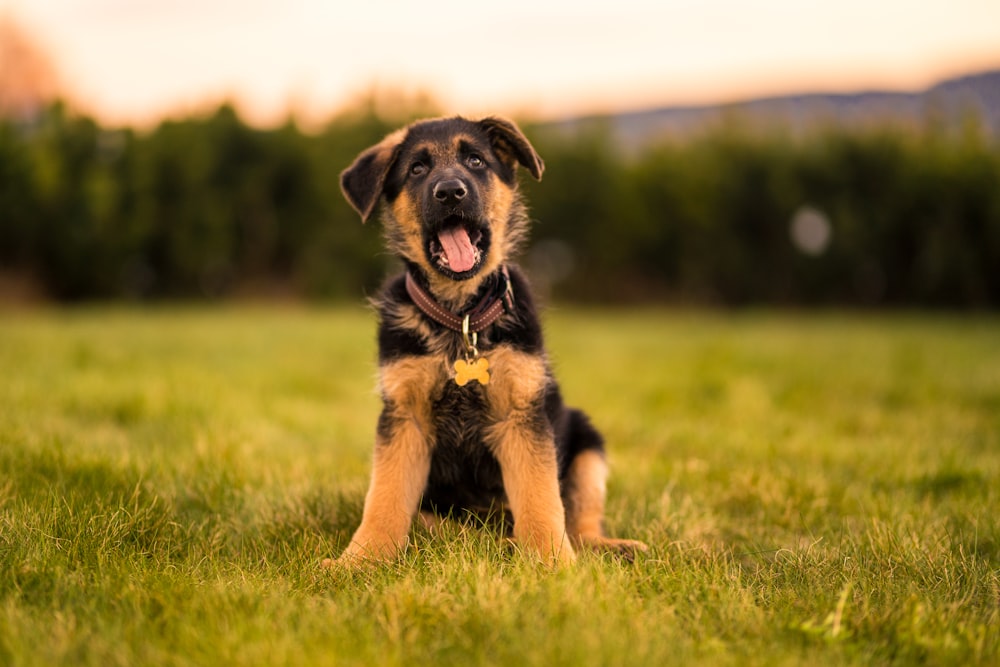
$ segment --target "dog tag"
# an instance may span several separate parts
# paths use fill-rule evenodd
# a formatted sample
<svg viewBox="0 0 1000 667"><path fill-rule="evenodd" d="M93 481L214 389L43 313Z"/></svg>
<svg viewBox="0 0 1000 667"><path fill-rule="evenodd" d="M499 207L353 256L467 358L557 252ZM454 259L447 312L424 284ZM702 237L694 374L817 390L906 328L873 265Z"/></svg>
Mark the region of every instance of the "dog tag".
<svg viewBox="0 0 1000 667"><path fill-rule="evenodd" d="M454 368L456 372L455 381L458 386L464 386L474 379L482 385L487 385L490 379L489 370L489 362L484 357L479 357L471 360L460 359L455 361Z"/></svg>

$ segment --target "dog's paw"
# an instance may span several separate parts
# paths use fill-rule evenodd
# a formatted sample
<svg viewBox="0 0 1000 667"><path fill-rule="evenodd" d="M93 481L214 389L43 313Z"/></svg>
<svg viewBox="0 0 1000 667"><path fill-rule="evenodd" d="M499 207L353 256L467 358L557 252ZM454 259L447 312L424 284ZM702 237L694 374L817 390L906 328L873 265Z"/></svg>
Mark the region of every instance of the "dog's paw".
<svg viewBox="0 0 1000 667"><path fill-rule="evenodd" d="M637 540L602 537L586 537L580 539L580 544L592 550L605 553L610 553L619 557L628 562L634 562L637 554L646 552L650 549L644 542Z"/></svg>
<svg viewBox="0 0 1000 667"><path fill-rule="evenodd" d="M364 571L387 561L384 559L373 558L365 554L351 553L345 553L336 558L326 558L322 560L319 566L321 570L331 573L352 573Z"/></svg>
<svg viewBox="0 0 1000 667"><path fill-rule="evenodd" d="M391 562L397 558L407 545L408 539L405 535L402 540L393 540L383 535L373 534L359 530L345 549L337 559L327 558L321 562L320 568L327 569L358 570L369 566Z"/></svg>

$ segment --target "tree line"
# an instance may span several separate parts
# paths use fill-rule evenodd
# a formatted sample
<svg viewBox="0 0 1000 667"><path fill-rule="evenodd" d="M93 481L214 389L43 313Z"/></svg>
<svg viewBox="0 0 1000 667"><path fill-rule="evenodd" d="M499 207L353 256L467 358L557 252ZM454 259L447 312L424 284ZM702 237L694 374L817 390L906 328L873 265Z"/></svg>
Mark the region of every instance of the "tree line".
<svg viewBox="0 0 1000 667"><path fill-rule="evenodd" d="M606 126L571 132L544 125L523 126L547 164L543 182L522 181L536 226L523 260L543 291L560 300L623 302L996 308L1000 303L1000 147L972 120L958 131L930 122L921 127L875 124L865 129L825 126L792 135L731 120L689 136L664 138L628 152L621 149ZM410 109L384 119L371 104L360 103L316 131L304 131L292 121L277 129L252 128L228 105L207 115L167 121L148 131L105 127L56 103L31 121L0 120L0 274L33 281L50 297L62 301L101 299L212 299L271 290L297 297L357 300L375 289L390 266L376 223L364 227L339 193L338 174L358 152L425 109Z"/></svg>

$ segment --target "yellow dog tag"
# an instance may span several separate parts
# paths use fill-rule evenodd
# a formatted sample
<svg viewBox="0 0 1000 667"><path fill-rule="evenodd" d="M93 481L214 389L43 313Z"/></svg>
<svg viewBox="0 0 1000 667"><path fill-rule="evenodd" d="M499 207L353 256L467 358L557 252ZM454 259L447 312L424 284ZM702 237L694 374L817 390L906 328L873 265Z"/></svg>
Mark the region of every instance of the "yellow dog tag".
<svg viewBox="0 0 1000 667"><path fill-rule="evenodd" d="M480 357L470 361L462 359L455 361L454 368L456 372L455 381L458 386L464 386L474 379L483 385L487 385L489 381L490 377L488 369L490 363L484 358Z"/></svg>

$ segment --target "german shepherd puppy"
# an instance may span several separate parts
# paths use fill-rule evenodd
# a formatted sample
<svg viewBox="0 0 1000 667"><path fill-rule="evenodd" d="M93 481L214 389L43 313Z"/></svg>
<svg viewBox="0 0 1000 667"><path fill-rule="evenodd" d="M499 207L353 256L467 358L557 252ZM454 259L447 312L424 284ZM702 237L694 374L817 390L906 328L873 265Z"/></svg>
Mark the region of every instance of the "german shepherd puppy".
<svg viewBox="0 0 1000 667"><path fill-rule="evenodd" d="M514 541L547 562L564 563L574 560L576 548L591 547L616 551L628 558L647 547L639 541L606 538L602 528L607 470L601 437L582 412L565 407L546 358L540 323L526 279L510 259L527 232L527 214L517 189L516 168L521 164L536 180L542 177L544 163L515 124L499 117L474 121L458 117L415 122L361 153L341 175L342 191L349 202L366 222L384 197L383 226L389 249L402 259L406 271L388 281L374 302L379 318L379 388L384 405L378 422L371 480L359 529L337 562L349 565L393 558L406 544L413 519L419 510L425 519L465 512L511 515Z"/></svg>

